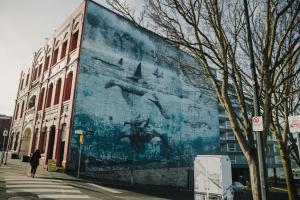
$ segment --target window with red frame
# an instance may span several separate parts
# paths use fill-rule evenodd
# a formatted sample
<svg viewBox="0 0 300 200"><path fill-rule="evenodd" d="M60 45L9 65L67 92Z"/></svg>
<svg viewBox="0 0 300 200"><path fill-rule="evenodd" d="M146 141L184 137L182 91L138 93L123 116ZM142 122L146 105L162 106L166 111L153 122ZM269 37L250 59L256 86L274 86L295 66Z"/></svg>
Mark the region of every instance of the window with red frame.
<svg viewBox="0 0 300 200"><path fill-rule="evenodd" d="M73 74L74 73L70 72L67 77L65 89L65 90L64 94L65 92L64 101L65 101L70 99L72 84Z"/></svg>
<svg viewBox="0 0 300 200"><path fill-rule="evenodd" d="M25 86L29 85L28 84L29 78L29 73L28 73L26 78L26 82Z"/></svg>
<svg viewBox="0 0 300 200"><path fill-rule="evenodd" d="M51 105L52 96L53 88L53 84L51 84L48 89L47 98L46 107L50 107Z"/></svg>
<svg viewBox="0 0 300 200"><path fill-rule="evenodd" d="M57 63L58 55L59 48L58 48L54 51L53 55L52 66L56 64Z"/></svg>
<svg viewBox="0 0 300 200"><path fill-rule="evenodd" d="M43 102L45 90L45 88L43 88L41 92L40 92L38 104L38 111L42 109Z"/></svg>
<svg viewBox="0 0 300 200"><path fill-rule="evenodd" d="M20 118L22 118L24 110L24 100L22 103L21 109Z"/></svg>
<svg viewBox="0 0 300 200"><path fill-rule="evenodd" d="M40 134L40 139L39 146L40 152L41 154L45 153L46 139L47 139L46 136L46 130L48 129L44 128L43 128L41 133Z"/></svg>
<svg viewBox="0 0 300 200"><path fill-rule="evenodd" d="M50 56L47 56L45 60L44 67L44 71L47 71L49 66L50 58Z"/></svg>
<svg viewBox="0 0 300 200"><path fill-rule="evenodd" d="M40 77L42 69L42 64L40 64L38 68L38 77Z"/></svg>
<svg viewBox="0 0 300 200"><path fill-rule="evenodd" d="M19 106L19 102L17 105L15 116L15 120L16 120L18 116Z"/></svg>
<svg viewBox="0 0 300 200"><path fill-rule="evenodd" d="M67 48L67 45L68 41L65 41L62 46L61 57L61 59L65 57Z"/></svg>
<svg viewBox="0 0 300 200"><path fill-rule="evenodd" d="M78 36L79 31L76 31L76 32L72 34L71 41L70 52L77 48Z"/></svg>
<svg viewBox="0 0 300 200"><path fill-rule="evenodd" d="M20 90L22 90L23 89L23 85L24 79L21 80Z"/></svg>
<svg viewBox="0 0 300 200"><path fill-rule="evenodd" d="M61 87L61 79L59 79L56 84L55 95L54 101L54 105L58 104L60 99Z"/></svg>

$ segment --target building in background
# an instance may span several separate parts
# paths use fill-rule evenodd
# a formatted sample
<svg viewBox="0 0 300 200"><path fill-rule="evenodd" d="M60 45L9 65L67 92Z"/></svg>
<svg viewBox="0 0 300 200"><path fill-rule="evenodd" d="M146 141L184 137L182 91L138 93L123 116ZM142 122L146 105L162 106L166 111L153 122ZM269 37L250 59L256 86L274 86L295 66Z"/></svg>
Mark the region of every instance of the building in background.
<svg viewBox="0 0 300 200"><path fill-rule="evenodd" d="M8 116L0 114L0 151L2 151L4 139L3 134L3 132L5 129L9 131L10 129L11 122L12 118L11 116ZM6 137L6 139L4 149L6 149L8 141L8 137Z"/></svg>
<svg viewBox="0 0 300 200"><path fill-rule="evenodd" d="M249 178L249 170L247 161L243 154L239 145L232 131L231 125L227 115L224 109L220 103L219 108L219 113L220 135L220 149L222 153L229 155L231 160L232 170L232 176L234 181L239 181L245 183ZM283 174L282 167L279 154L278 146L275 139L271 136L272 135L268 136L265 148L266 156L266 162L268 170L268 176L271 177L277 176L282 178ZM235 105L233 102L233 106L236 113L240 113L240 108L238 102ZM232 99L237 101L237 99L232 91L229 90L229 95L230 93ZM248 97L248 108L251 109L252 99Z"/></svg>
<svg viewBox="0 0 300 200"><path fill-rule="evenodd" d="M184 75L177 64L170 57L192 65L196 63L192 58L150 31L137 27L134 23L92 1L85 1L45 43L43 47L36 52L34 58L21 75L12 127L10 134L10 150L22 156L28 156L36 149L40 149L42 154L42 163L46 164L48 159L54 160L57 166L72 172L78 170L79 136L74 133L79 130L91 133L85 137L82 147L81 172L88 176L99 177L116 181L142 184L167 185L186 187L192 180L193 159L199 154L219 154L219 131L218 102L209 82L203 75L202 88L196 88L186 83Z"/></svg>

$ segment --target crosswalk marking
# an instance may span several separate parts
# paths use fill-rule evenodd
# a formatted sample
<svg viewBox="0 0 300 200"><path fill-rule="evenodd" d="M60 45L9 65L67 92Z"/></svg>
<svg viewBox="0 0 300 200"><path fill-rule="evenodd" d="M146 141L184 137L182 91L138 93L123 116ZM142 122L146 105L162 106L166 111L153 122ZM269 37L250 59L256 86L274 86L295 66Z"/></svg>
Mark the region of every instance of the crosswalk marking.
<svg viewBox="0 0 300 200"><path fill-rule="evenodd" d="M118 194L123 193L117 190L105 187L91 183L86 183L89 185L96 187L100 189L105 190L112 193Z"/></svg>
<svg viewBox="0 0 300 200"><path fill-rule="evenodd" d="M12 178L4 178L5 181L24 181L28 180L43 181L49 181L49 179L35 178L28 177L24 177L16 178L18 177L14 177ZM54 182L63 182L60 180L54 180Z"/></svg>
<svg viewBox="0 0 300 200"><path fill-rule="evenodd" d="M36 194L39 198L40 199L90 199L90 196L86 195L85 195L79 190L73 187L74 186L67 185L61 180L52 179L46 178L45 179L41 178L33 178L25 176L6 176L4 177L5 183L6 193L29 193Z"/></svg>
<svg viewBox="0 0 300 200"><path fill-rule="evenodd" d="M31 181L33 180L27 181L23 181L23 180L21 181L9 181L9 184L45 184L49 185L48 184L50 185L54 184L58 184L58 182L48 181Z"/></svg>
<svg viewBox="0 0 300 200"><path fill-rule="evenodd" d="M67 193L81 193L81 191L77 190L72 190L66 189L68 190L62 189L55 189L39 188L29 188L25 189L13 189L7 190L7 193L12 193L25 192L36 193L53 192L58 193L56 192Z"/></svg>
<svg viewBox="0 0 300 200"><path fill-rule="evenodd" d="M40 184L36 185L32 184L21 184L19 185L6 185L6 188L22 188L26 187L37 188L47 187L45 188L66 188L71 189L75 187L63 185L54 185Z"/></svg>
<svg viewBox="0 0 300 200"><path fill-rule="evenodd" d="M67 195L61 194L63 195L57 194L51 194L47 195L38 195L39 199L66 199L64 198L73 199L86 199L90 198L89 196L85 195Z"/></svg>

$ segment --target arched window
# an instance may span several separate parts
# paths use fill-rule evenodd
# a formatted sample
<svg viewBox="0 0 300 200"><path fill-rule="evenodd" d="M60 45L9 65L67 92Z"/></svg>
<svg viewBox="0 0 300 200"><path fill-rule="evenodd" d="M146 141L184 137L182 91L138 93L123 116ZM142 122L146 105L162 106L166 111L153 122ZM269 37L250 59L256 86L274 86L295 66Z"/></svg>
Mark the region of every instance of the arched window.
<svg viewBox="0 0 300 200"><path fill-rule="evenodd" d="M38 109L39 110L41 110L43 105L44 94L45 92L45 88L43 88L39 96Z"/></svg>
<svg viewBox="0 0 300 200"><path fill-rule="evenodd" d="M51 83L48 89L47 98L46 107L50 107L51 105L52 96L53 88L53 84Z"/></svg>
<svg viewBox="0 0 300 200"><path fill-rule="evenodd" d="M29 78L29 72L27 75L26 81L26 85L25 86L29 85L28 84Z"/></svg>
<svg viewBox="0 0 300 200"><path fill-rule="evenodd" d="M38 77L40 77L42 69L42 64L40 64L38 68Z"/></svg>
<svg viewBox="0 0 300 200"><path fill-rule="evenodd" d="M24 110L24 100L22 103L21 109L20 118L22 118Z"/></svg>
<svg viewBox="0 0 300 200"><path fill-rule="evenodd" d="M24 79L21 80L20 90L22 90L23 89L23 85Z"/></svg>
<svg viewBox="0 0 300 200"><path fill-rule="evenodd" d="M28 109L33 108L35 106L36 96L35 95L31 97L28 103Z"/></svg>
<svg viewBox="0 0 300 200"><path fill-rule="evenodd" d="M47 56L45 60L44 67L44 71L48 70L50 60L50 56Z"/></svg>
<svg viewBox="0 0 300 200"><path fill-rule="evenodd" d="M47 132L46 134L47 128L45 127L43 128L42 129L40 133L39 146L39 147L41 154L45 153L45 150L46 142L47 136L46 138Z"/></svg>
<svg viewBox="0 0 300 200"><path fill-rule="evenodd" d="M19 102L17 105L15 116L15 120L16 120L18 116L19 106Z"/></svg>
<svg viewBox="0 0 300 200"><path fill-rule="evenodd" d="M14 146L14 151L18 150L17 149L18 142L20 133L18 132L15 137Z"/></svg>
<svg viewBox="0 0 300 200"><path fill-rule="evenodd" d="M55 96L54 101L54 105L58 104L60 99L61 87L61 79L59 79L56 83Z"/></svg>
<svg viewBox="0 0 300 200"><path fill-rule="evenodd" d="M79 31L76 31L76 32L72 34L71 39L71 41L70 52L77 48L78 39L78 35Z"/></svg>
<svg viewBox="0 0 300 200"><path fill-rule="evenodd" d="M70 99L72 84L73 74L74 73L70 72L67 77L65 89L65 93L64 100L65 101Z"/></svg>

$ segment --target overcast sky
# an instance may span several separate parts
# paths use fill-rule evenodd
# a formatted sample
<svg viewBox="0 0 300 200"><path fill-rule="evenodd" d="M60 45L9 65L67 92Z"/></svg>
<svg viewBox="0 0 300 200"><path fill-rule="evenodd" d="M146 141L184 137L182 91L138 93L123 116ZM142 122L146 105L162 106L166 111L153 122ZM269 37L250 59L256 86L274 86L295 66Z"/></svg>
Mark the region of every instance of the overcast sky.
<svg viewBox="0 0 300 200"><path fill-rule="evenodd" d="M64 21L80 4L84 0L0 0L0 63L0 114L13 115L14 105L20 76L22 68L29 63L34 51L41 47L45 38L51 35L55 29L59 27ZM105 5L105 0L97 0L95 1L101 4ZM138 0L129 0L133 2Z"/></svg>

